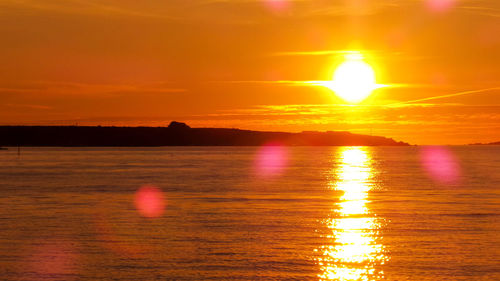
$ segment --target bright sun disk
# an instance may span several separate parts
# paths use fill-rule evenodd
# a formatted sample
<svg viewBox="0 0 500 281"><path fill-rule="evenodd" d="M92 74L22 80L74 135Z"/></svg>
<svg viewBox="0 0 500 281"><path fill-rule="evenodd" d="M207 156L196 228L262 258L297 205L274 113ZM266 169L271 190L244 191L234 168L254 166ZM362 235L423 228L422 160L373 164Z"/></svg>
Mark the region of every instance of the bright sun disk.
<svg viewBox="0 0 500 281"><path fill-rule="evenodd" d="M360 53L355 52L345 55L345 61L337 67L334 73L332 81L325 81L319 84L330 89L336 93L336 95L350 103L359 103L365 99L376 89L385 86L376 83L376 78L374 69L369 64L364 61L363 57Z"/></svg>

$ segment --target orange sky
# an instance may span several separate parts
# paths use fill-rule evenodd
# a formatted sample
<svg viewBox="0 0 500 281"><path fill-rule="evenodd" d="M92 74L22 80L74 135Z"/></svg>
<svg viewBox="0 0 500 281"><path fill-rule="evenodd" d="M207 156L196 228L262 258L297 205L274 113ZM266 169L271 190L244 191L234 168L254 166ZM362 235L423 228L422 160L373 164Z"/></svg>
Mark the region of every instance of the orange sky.
<svg viewBox="0 0 500 281"><path fill-rule="evenodd" d="M416 144L457 144L500 141L500 1L494 0L310 0L261 0L142 0L0 0L0 124L153 125L167 125L170 120L184 121L194 127L209 126L281 131L338 130L386 136ZM361 50L377 70L377 82L398 86L379 89L359 106L348 106L329 89L294 82L331 79L332 71L343 59L343 50ZM445 96L467 91L465 95ZM446 97L419 100L439 96Z"/></svg>

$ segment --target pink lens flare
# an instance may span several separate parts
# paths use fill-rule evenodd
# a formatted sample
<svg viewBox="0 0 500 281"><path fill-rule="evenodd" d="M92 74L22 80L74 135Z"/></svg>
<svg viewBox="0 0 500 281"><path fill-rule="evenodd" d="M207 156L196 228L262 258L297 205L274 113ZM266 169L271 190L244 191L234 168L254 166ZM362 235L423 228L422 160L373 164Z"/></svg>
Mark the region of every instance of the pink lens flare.
<svg viewBox="0 0 500 281"><path fill-rule="evenodd" d="M454 184L460 182L461 172L459 162L451 151L444 147L434 146L429 147L423 147L420 152L420 159L423 166L426 171L431 178L437 182L444 184Z"/></svg>
<svg viewBox="0 0 500 281"><path fill-rule="evenodd" d="M290 1L288 0L265 0L264 3L265 6L274 13L281 13L289 9L290 5Z"/></svg>
<svg viewBox="0 0 500 281"><path fill-rule="evenodd" d="M448 11L455 6L455 5L457 1L455 0L426 0L426 4L427 8L434 12L436 12L440 13Z"/></svg>
<svg viewBox="0 0 500 281"><path fill-rule="evenodd" d="M259 148L256 156L255 163L255 167L259 177L264 177L275 176L281 174L283 170L286 166L288 162L288 151L286 147L278 143L268 143Z"/></svg>
<svg viewBox="0 0 500 281"><path fill-rule="evenodd" d="M158 187L151 185L143 185L135 194L135 198L134 202L136 208L141 215L145 217L152 218L158 217L162 215L166 206L164 196L162 191Z"/></svg>

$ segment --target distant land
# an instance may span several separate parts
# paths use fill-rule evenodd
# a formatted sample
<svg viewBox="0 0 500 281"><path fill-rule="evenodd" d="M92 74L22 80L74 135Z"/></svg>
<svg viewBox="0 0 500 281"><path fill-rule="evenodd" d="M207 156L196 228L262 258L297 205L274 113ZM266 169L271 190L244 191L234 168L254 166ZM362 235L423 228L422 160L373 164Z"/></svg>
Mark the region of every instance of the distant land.
<svg viewBox="0 0 500 281"><path fill-rule="evenodd" d="M500 141L496 141L498 142L484 143L478 143L468 144L471 145L500 145Z"/></svg>
<svg viewBox="0 0 500 281"><path fill-rule="evenodd" d="M277 144L295 146L408 146L408 143L396 141L386 137L355 134L348 132L305 132L297 133L256 131L224 128L192 128L183 123L173 121L166 127L121 127L87 126L0 126L0 146L98 146L258 146L266 144Z"/></svg>

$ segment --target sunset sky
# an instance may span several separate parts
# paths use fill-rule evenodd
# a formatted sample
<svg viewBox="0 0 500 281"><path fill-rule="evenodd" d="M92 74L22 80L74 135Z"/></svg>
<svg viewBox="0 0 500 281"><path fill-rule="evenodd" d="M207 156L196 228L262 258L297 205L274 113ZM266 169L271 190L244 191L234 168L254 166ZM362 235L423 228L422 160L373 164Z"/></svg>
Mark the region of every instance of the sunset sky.
<svg viewBox="0 0 500 281"><path fill-rule="evenodd" d="M0 125L85 125L166 126L172 120L186 122L193 127L227 127L271 131L344 131L385 136L415 144L459 144L500 141L500 1L496 0L267 0L0 0ZM377 82L390 86L375 90L371 96L360 104L349 105L327 88L303 82L331 80L334 69L344 60L346 51L359 51L376 71Z"/></svg>

